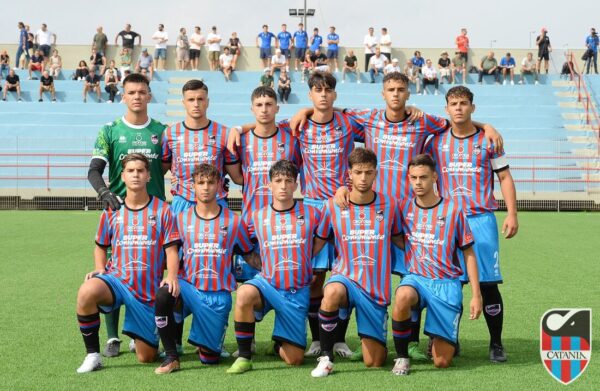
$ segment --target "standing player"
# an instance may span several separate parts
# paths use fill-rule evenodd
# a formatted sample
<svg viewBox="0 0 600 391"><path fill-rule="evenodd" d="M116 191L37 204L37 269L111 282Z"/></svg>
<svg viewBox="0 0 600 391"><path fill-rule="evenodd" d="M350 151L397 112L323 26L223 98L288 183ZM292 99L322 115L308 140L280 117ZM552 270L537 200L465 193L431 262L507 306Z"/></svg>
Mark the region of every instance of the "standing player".
<svg viewBox="0 0 600 391"><path fill-rule="evenodd" d="M149 117L147 107L151 97L148 79L138 74L131 74L123 80L123 95L122 100L128 107L123 117L105 125L101 129L96 140L88 173L88 180L103 202L105 209L120 210L122 199L125 195L125 185L121 178L122 167L121 162L122 158L131 153L140 153L148 158L150 166L150 179L146 186L149 194L165 201L164 178L161 163L161 141L165 125ZM106 315L106 323L108 340L103 354L108 357L113 357L119 354L121 340L118 335L119 311L117 306L114 311ZM107 164L109 168L109 187L105 182L102 176Z"/></svg>
<svg viewBox="0 0 600 391"><path fill-rule="evenodd" d="M96 247L94 252L95 270L87 275L84 283L79 290L77 301L77 316L87 353L84 363L77 369L78 373L90 372L100 368L102 364L99 352L99 334L100 320L98 310L105 312L124 305L127 309L123 331L127 335L135 339L135 350L139 361L146 363L154 361L158 347L158 337L155 332L154 311L155 292L162 286L169 285L165 289L168 295L177 297L179 290L177 279L178 266L177 247L180 242L176 223L166 203L147 193L146 185L151 179L149 160L143 154L133 153L124 157L121 162L122 166L121 181L126 187L126 195L123 208L116 210L107 209L102 213L96 239ZM107 248L112 248L112 261L107 265ZM166 265L168 275L161 282Z"/></svg>
<svg viewBox="0 0 600 391"><path fill-rule="evenodd" d="M297 31L293 33L293 46L295 46L295 65L294 70L298 71L299 68L302 69L302 62L304 59L307 48L308 42L308 35L304 28L303 23L299 23Z"/></svg>
<svg viewBox="0 0 600 391"><path fill-rule="evenodd" d="M232 252L251 253L252 247L245 224L235 213L218 203L217 195L220 188L221 174L214 165L204 163L197 166L192 174L197 204L177 216L177 223L183 244L183 252L182 269L178 279L181 290L180 299L183 305L183 316L194 314L190 335L188 341L199 348L199 359L204 364L217 364L219 357L231 307L231 294L236 285L232 272ZM176 301L166 288L162 288L157 294L156 311L156 322L162 343L165 348L166 357L162 364L155 370L155 374L166 374L179 369L179 358L176 345L176 332L174 312Z"/></svg>
<svg viewBox="0 0 600 391"><path fill-rule="evenodd" d="M336 73L339 72L338 67L338 57L339 39L339 35L334 31L336 30L334 26L331 26L329 34L327 36L327 58L329 62L329 69L333 72L334 69Z"/></svg>
<svg viewBox="0 0 600 391"><path fill-rule="evenodd" d="M315 252L329 239L334 237L338 256L324 290L324 297L319 310L319 326L322 356L318 358L318 366L310 373L314 377L324 377L333 371L333 344L335 340L335 333L341 319L346 318L352 309L356 309L357 327L364 355L363 361L367 367L380 367L384 365L387 354L386 344L387 332L387 308L391 300L391 279L392 265L391 252L392 242L399 246L402 245L400 224L401 218L397 204L393 198L372 190L374 180L377 175L377 158L374 152L367 149L357 148L348 156L349 176L353 186L350 196L350 207L341 209L331 198L325 205L321 222L318 226Z"/></svg>
<svg viewBox="0 0 600 391"><path fill-rule="evenodd" d="M293 47L292 37L291 33L287 31L287 25L282 23L282 31L278 33L277 37L277 41L279 45L282 55L284 55L286 59L286 71L290 72L289 71L289 66L291 54L291 50Z"/></svg>
<svg viewBox="0 0 600 391"><path fill-rule="evenodd" d="M438 368L447 368L451 364L458 341L459 324L462 313L462 290L459 278L463 271L456 260L456 253L459 248L463 250L466 260L466 270L472 281L472 298L470 304L470 320L479 318L482 308L480 291L477 279L477 264L472 246L473 238L464 214L458 203L451 199L439 197L434 190L434 185L437 180L436 164L430 155L422 154L414 157L408 164L409 178L415 197L401 201L402 225L409 274L404 277L396 291L395 300L392 316L392 328L397 357L392 373L396 375L408 375L410 367L408 349L412 327L411 316L411 308L427 309L424 332L433 339L432 354L434 365Z"/></svg>
<svg viewBox="0 0 600 391"><path fill-rule="evenodd" d="M255 321L261 321L272 308L275 312L275 323L272 338L275 342L275 352L289 365L302 365L306 340L306 320L308 313L312 272L313 237L320 218L320 212L313 207L296 202L293 197L297 185L298 169L290 160L279 160L269 170L269 186L273 195L272 204L254 212L249 227L250 234L255 236L259 246L262 263L261 273L238 288L234 317L236 336L239 349L239 357L227 372L238 374L252 369L252 360L251 344L255 331Z"/></svg>
<svg viewBox="0 0 600 391"><path fill-rule="evenodd" d="M501 339L504 313L503 302L497 285L503 282L499 266L499 244L497 223L493 212L499 207L494 197L494 173L497 175L508 213L502 225L502 232L508 240L517 234L518 228L515 187L504 151L495 152L493 145L486 138L482 129L472 122L471 116L475 109L473 102L473 94L467 87L452 87L446 94L446 110L452 121L451 131L431 138L425 150L432 155L438 164L438 192L444 197L451 198L460 205L466 215L475 240L474 250L476 255L484 309L484 314L490 335L489 356L491 362L505 362L507 358ZM470 281L465 274L460 278L465 282Z"/></svg>

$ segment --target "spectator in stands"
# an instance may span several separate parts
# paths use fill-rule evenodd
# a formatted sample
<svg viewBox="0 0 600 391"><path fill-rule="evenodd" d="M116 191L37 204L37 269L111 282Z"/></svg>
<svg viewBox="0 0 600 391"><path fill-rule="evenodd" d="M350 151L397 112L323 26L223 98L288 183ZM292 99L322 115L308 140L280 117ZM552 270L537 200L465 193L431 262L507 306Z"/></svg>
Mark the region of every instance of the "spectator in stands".
<svg viewBox="0 0 600 391"><path fill-rule="evenodd" d="M191 64L191 69L197 71L199 68L199 60L202 46L205 44L205 37L201 32L201 28L195 25L194 32L190 37L190 47L189 56Z"/></svg>
<svg viewBox="0 0 600 391"><path fill-rule="evenodd" d="M208 46L208 50L210 70L213 71L218 68L218 61L220 54L220 45L221 39L220 35L218 35L216 26L213 26L211 33L208 34L206 42Z"/></svg>
<svg viewBox="0 0 600 391"><path fill-rule="evenodd" d="M311 74L314 69L314 64L312 60L312 56L309 50L305 50L307 51L304 51L304 59L302 63L302 67L301 69L302 73L301 82L302 83L309 78Z"/></svg>
<svg viewBox="0 0 600 391"><path fill-rule="evenodd" d="M17 96L17 101L20 102L22 101L21 96L20 80L18 75L16 74L14 69L9 69L9 73L6 77L4 86L3 97L3 101L7 101L7 92L16 92Z"/></svg>
<svg viewBox="0 0 600 391"><path fill-rule="evenodd" d="M268 30L268 25L264 24L262 27L262 31L257 35L256 40L256 45L259 50L259 56L261 60L264 67L268 67L272 55L271 51L272 41L274 38L276 47L277 45L277 37L273 33Z"/></svg>
<svg viewBox="0 0 600 391"><path fill-rule="evenodd" d="M131 57L131 50L127 48L122 48L120 53L121 71L123 75L126 71L131 71L132 60Z"/></svg>
<svg viewBox="0 0 600 391"><path fill-rule="evenodd" d="M151 80L149 76L148 70L146 68L142 68L140 72L139 73L143 76L150 82Z"/></svg>
<svg viewBox="0 0 600 391"><path fill-rule="evenodd" d="M38 79L32 76L32 72L33 72L37 71L41 73L42 72L44 67L43 64L44 58L42 53L40 50L36 50L33 56L31 56L30 62L28 68L29 80L36 80Z"/></svg>
<svg viewBox="0 0 600 391"><path fill-rule="evenodd" d="M534 85L540 84L538 82L538 76L536 64L533 58L533 53L529 52L525 58L523 58L521 65L521 72L520 70L521 78L518 84L525 84L525 80L524 75L528 74L532 74L534 79Z"/></svg>
<svg viewBox="0 0 600 391"><path fill-rule="evenodd" d="M223 55L222 53L219 58L220 68L224 75L226 81L230 81L230 77L233 70L232 65L233 60L233 56L230 52L229 46L228 48L227 45L224 49Z"/></svg>
<svg viewBox="0 0 600 391"><path fill-rule="evenodd" d="M23 22L18 22L19 36L18 45L16 54L15 59L15 68L18 70L21 56L24 54L27 61L31 60L30 59L28 44L28 35L27 31ZM21 69L24 69L23 65L21 65Z"/></svg>
<svg viewBox="0 0 600 391"><path fill-rule="evenodd" d="M238 37L236 32L232 32L232 34L229 40L229 45L230 53L232 56L232 71L235 71L238 59L241 54L242 45L240 40ZM288 56L288 60L289 62L289 58Z"/></svg>
<svg viewBox="0 0 600 391"><path fill-rule="evenodd" d="M594 69L594 73L598 74L597 66L598 48L600 41L597 33L595 28L591 28L590 35L587 37L585 42L588 53L588 59L586 62L586 74L590 74L590 67L593 61Z"/></svg>
<svg viewBox="0 0 600 391"><path fill-rule="evenodd" d="M39 97L38 101L43 102L42 95L44 91L51 93L52 102L56 102L56 98L54 80L52 76L50 75L48 71L44 71L40 78Z"/></svg>
<svg viewBox="0 0 600 391"><path fill-rule="evenodd" d="M119 78L116 72L116 68L109 68L106 72L104 79L105 85L105 91L109 94L109 98L107 103L111 103L115 102L115 97L120 93L118 88Z"/></svg>
<svg viewBox="0 0 600 391"><path fill-rule="evenodd" d="M165 30L162 22L158 27L157 31L152 35L152 39L155 43L154 60L156 60L156 64L157 70L159 69L163 71L165 70L165 66L167 51L168 34Z"/></svg>
<svg viewBox="0 0 600 391"><path fill-rule="evenodd" d="M179 32L176 43L176 47L178 70L181 71L186 70L188 66L190 55L189 57L190 46L187 34L186 33L186 29L182 27Z"/></svg>
<svg viewBox="0 0 600 391"><path fill-rule="evenodd" d="M35 38L33 33L31 33L29 24L25 26L25 27L27 34L27 51L29 55L29 59L37 49L35 43ZM21 68L23 69L27 67L27 65L25 61L25 59L23 59L21 63Z"/></svg>
<svg viewBox="0 0 600 391"><path fill-rule="evenodd" d="M391 38L386 27L381 28L381 37L379 40L379 46L382 54L386 56L388 60L388 62L392 62L391 53L392 43Z"/></svg>
<svg viewBox="0 0 600 391"><path fill-rule="evenodd" d="M51 46L56 45L56 41L57 37L55 33L51 32L47 29L47 26L44 22L36 33L34 39L34 43L37 44L38 48L42 53L44 57L44 62L47 66L51 50Z"/></svg>
<svg viewBox="0 0 600 391"><path fill-rule="evenodd" d="M516 64L514 59L509 52L502 58L500 62L499 67L503 77L503 85L507 85L507 75L511 76L510 77L510 81L511 85L514 85L514 72Z"/></svg>
<svg viewBox="0 0 600 391"><path fill-rule="evenodd" d="M306 31L304 31L304 27L303 23L298 23L298 29L293 35L293 45L296 48L295 53L296 60L295 61L295 70L297 71L300 66L303 70L304 68L303 64L306 57L305 55L307 50L308 40L308 36Z"/></svg>
<svg viewBox="0 0 600 391"><path fill-rule="evenodd" d="M152 81L154 68L153 59L149 54L147 48L144 48L137 62L136 69L136 73L141 73L141 69L145 69L148 74L148 79Z"/></svg>
<svg viewBox="0 0 600 391"><path fill-rule="evenodd" d="M278 92L280 99L282 103L287 104L291 91L291 80L288 73L285 67L281 69L278 81Z"/></svg>
<svg viewBox="0 0 600 391"><path fill-rule="evenodd" d="M456 85L456 76L459 72L462 76L462 84L465 84L466 80L466 61L464 57L460 52L456 52L451 64L452 70L452 83Z"/></svg>
<svg viewBox="0 0 600 391"><path fill-rule="evenodd" d="M96 75L95 67L92 65L89 69L89 74L86 76L83 91L83 102L86 103L87 101L87 92L92 92L90 93L96 92L98 101L100 104L101 100L100 77L97 73Z"/></svg>
<svg viewBox="0 0 600 391"><path fill-rule="evenodd" d="M329 61L329 67L332 71L339 72L338 67L338 61L339 39L339 35L335 31L335 27L331 25L329 34L327 36L327 57Z"/></svg>
<svg viewBox="0 0 600 391"><path fill-rule="evenodd" d="M551 51L552 53L552 49L549 37L547 36L548 30L544 27L543 27L539 36L536 37L536 44L538 47L538 55L537 68L538 74L541 73L541 64L542 58L544 61L546 75L548 72L549 55Z"/></svg>
<svg viewBox="0 0 600 391"><path fill-rule="evenodd" d="M282 54L281 49L277 48L275 53L271 58L270 60L271 64L271 74L273 75L275 71L279 71L282 69L286 69L287 67L287 61L286 57Z"/></svg>
<svg viewBox="0 0 600 391"><path fill-rule="evenodd" d="M413 64L418 70L419 73L421 73L422 68L425 64L425 59L421 56L421 52L417 50L417 51L414 52L414 55L412 59L411 60Z"/></svg>
<svg viewBox="0 0 600 391"><path fill-rule="evenodd" d="M313 64L313 70L328 72L329 70L328 60L325 54L320 52L322 51L318 48L317 48L314 53L311 57L311 60Z"/></svg>
<svg viewBox="0 0 600 391"><path fill-rule="evenodd" d="M124 29L116 35L115 40L115 45L118 45L118 38L121 37L122 39L122 48L126 48L130 50L131 53L133 53L135 41L136 37L138 40L138 46L142 47L141 46L141 35L136 32L131 30L131 24L126 24Z"/></svg>
<svg viewBox="0 0 600 391"><path fill-rule="evenodd" d="M461 32L459 36L456 37L457 54L461 54L459 55L464 59L465 67L468 62L469 39L467 36L467 29L465 28L461 28Z"/></svg>
<svg viewBox="0 0 600 391"><path fill-rule="evenodd" d="M443 84L445 77L448 84L451 83L451 61L449 57L448 52L445 51L441 53L441 57L438 60L438 68L440 84Z"/></svg>
<svg viewBox="0 0 600 391"><path fill-rule="evenodd" d="M387 64L384 69L383 73L386 75L389 73L396 72L402 72L402 71L399 65L399 61L397 58L393 58L395 59L392 59L391 63Z"/></svg>
<svg viewBox="0 0 600 391"><path fill-rule="evenodd" d="M318 49L320 50L323 41L322 36L319 35L319 31L318 27L313 29L313 34L310 39L310 51L314 53Z"/></svg>
<svg viewBox="0 0 600 391"><path fill-rule="evenodd" d="M409 80L409 86L414 83L416 92L419 96L421 93L421 75L418 68L413 64L412 60L407 60L404 69L404 73Z"/></svg>
<svg viewBox="0 0 600 391"><path fill-rule="evenodd" d="M89 69L87 64L84 60L80 60L78 66L75 71L75 73L73 77L73 80L82 81L87 77L89 73Z"/></svg>
<svg viewBox="0 0 600 391"><path fill-rule="evenodd" d="M360 83L360 72L358 68L357 58L352 49L349 49L344 59L344 63L342 71L342 83L346 82L345 81L345 77L347 72L355 73L356 77L357 83Z"/></svg>
<svg viewBox="0 0 600 391"><path fill-rule="evenodd" d="M117 68L115 60L110 60L109 63L108 67L106 68L104 76L109 70L113 70L114 74L118 77L117 78L119 82L121 79L121 73L119 69Z"/></svg>
<svg viewBox="0 0 600 391"><path fill-rule="evenodd" d="M260 80L260 86L264 86L273 88L274 84L274 79L272 75L271 74L271 69L269 68L265 68Z"/></svg>
<svg viewBox="0 0 600 391"><path fill-rule="evenodd" d="M95 48L96 50L104 55L106 55L106 49L108 41L108 39L106 35L103 31L103 27L102 26L98 26L96 32L96 33L93 38L92 48Z"/></svg>
<svg viewBox="0 0 600 391"><path fill-rule="evenodd" d="M478 83L482 85L483 75L493 75L495 80L495 84L500 84L498 63L494 56L494 52L490 51L487 56L483 58L480 64Z"/></svg>
<svg viewBox="0 0 600 391"><path fill-rule="evenodd" d="M439 94L438 87L439 89L439 82L438 73L436 69L433 65L431 59L427 59L425 65L422 69L423 83L423 94L426 95L427 93L427 85L433 85L435 90L434 89L434 94L437 95Z"/></svg>
<svg viewBox="0 0 600 391"><path fill-rule="evenodd" d="M379 47L376 47L374 55L370 57L369 63L369 67L370 79L371 83L375 83L375 75L382 73L384 69L387 64L387 58L381 52Z"/></svg>
<svg viewBox="0 0 600 391"><path fill-rule="evenodd" d="M281 25L282 31L278 33L277 37L277 41L279 46L279 48L286 59L286 69L289 73L289 65L291 54L291 48L293 47L292 40L292 35L287 31L287 27L286 23Z"/></svg>
<svg viewBox="0 0 600 391"><path fill-rule="evenodd" d="M103 74L105 70L106 66L106 58L103 54L99 52L94 48L93 48L89 59L90 61L90 65L93 66L100 71L100 74Z"/></svg>
<svg viewBox="0 0 600 391"><path fill-rule="evenodd" d="M3 50L0 54L0 80L2 80L5 70L7 75L8 75L10 68L10 59L8 54L6 50Z"/></svg>
<svg viewBox="0 0 600 391"><path fill-rule="evenodd" d="M49 73L50 75L56 78L58 78L60 74L62 67L62 59L60 55L59 56L58 51L59 50L55 49L52 51L52 55L49 60L49 67L48 65Z"/></svg>
<svg viewBox="0 0 600 391"><path fill-rule="evenodd" d="M369 72L369 66L371 57L375 54L375 51L378 44L378 40L374 33L374 28L369 26L367 36L366 34L363 40L363 43L365 55L365 72Z"/></svg>

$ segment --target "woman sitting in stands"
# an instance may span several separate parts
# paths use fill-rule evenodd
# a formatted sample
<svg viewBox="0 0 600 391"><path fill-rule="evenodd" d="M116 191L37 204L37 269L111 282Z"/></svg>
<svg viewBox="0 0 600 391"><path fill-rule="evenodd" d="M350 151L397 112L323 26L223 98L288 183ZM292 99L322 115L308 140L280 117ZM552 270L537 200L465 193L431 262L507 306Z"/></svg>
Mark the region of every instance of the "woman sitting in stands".
<svg viewBox="0 0 600 391"><path fill-rule="evenodd" d="M54 79L58 77L61 71L62 67L62 61L61 57L58 53L58 49L54 49L52 53L52 55L49 60L50 65L48 66L49 75L54 77Z"/></svg>
<svg viewBox="0 0 600 391"><path fill-rule="evenodd" d="M75 71L75 75L73 76L73 80L81 81L85 80L86 77L89 73L89 69L86 62L83 60L81 60L78 65L78 66Z"/></svg>
<svg viewBox="0 0 600 391"><path fill-rule="evenodd" d="M105 72L105 90L109 95L109 99L106 103L113 103L117 94L119 94L118 83L119 82L118 77L116 73L116 69L110 68Z"/></svg>

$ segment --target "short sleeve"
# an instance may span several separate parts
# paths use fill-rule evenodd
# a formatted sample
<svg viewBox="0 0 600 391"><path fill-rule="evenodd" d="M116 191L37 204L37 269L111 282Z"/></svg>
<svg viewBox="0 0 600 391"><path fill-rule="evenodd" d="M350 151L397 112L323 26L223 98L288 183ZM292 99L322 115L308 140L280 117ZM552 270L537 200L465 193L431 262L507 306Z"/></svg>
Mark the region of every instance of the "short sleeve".
<svg viewBox="0 0 600 391"><path fill-rule="evenodd" d="M235 239L235 243L234 247L235 249L234 253L246 254L250 253L253 249L253 244L250 238L249 231L247 226L245 222L240 218L238 218L239 224L238 222L238 227Z"/></svg>
<svg viewBox="0 0 600 391"><path fill-rule="evenodd" d="M392 200L393 215L391 225L391 236L395 236L400 235L403 233L402 226L402 216L400 207L399 203L394 200Z"/></svg>
<svg viewBox="0 0 600 391"><path fill-rule="evenodd" d="M456 234L456 242L458 246L462 251L470 247L474 244L474 239L467 220L465 215L461 209L458 209L456 212L457 225Z"/></svg>
<svg viewBox="0 0 600 391"><path fill-rule="evenodd" d="M449 129L450 125L449 121L443 118L429 114L425 114L422 119L425 131L429 134L433 134L435 135L440 134L444 132Z"/></svg>
<svg viewBox="0 0 600 391"><path fill-rule="evenodd" d="M173 215L168 207L164 207L162 214L162 220L161 225L162 231L163 247L166 248L173 245L177 245L181 243L181 240L176 219Z"/></svg>
<svg viewBox="0 0 600 391"><path fill-rule="evenodd" d="M162 144L162 161L165 162L171 162L172 160L172 152L171 145L169 141L171 137L171 133L170 130L166 130L168 131L163 132L161 146Z"/></svg>
<svg viewBox="0 0 600 391"><path fill-rule="evenodd" d="M111 148L108 134L110 127L106 125L101 128L94 144L94 148L92 154L92 158L100 158L108 163L110 159L111 152Z"/></svg>
<svg viewBox="0 0 600 391"><path fill-rule="evenodd" d="M111 246L112 231L110 227L110 216L112 212L108 210L104 210L100 217L100 219L97 231L95 238L95 242L99 247L107 248Z"/></svg>
<svg viewBox="0 0 600 391"><path fill-rule="evenodd" d="M490 158L490 163L493 171L498 172L503 170L509 168L508 159L507 161L505 152L503 148L497 152L494 149L494 145L490 144L488 151Z"/></svg>
<svg viewBox="0 0 600 391"><path fill-rule="evenodd" d="M321 239L326 240L330 239L332 235L331 214L330 210L331 206L331 201L328 201L322 211L321 218L316 230L315 236Z"/></svg>

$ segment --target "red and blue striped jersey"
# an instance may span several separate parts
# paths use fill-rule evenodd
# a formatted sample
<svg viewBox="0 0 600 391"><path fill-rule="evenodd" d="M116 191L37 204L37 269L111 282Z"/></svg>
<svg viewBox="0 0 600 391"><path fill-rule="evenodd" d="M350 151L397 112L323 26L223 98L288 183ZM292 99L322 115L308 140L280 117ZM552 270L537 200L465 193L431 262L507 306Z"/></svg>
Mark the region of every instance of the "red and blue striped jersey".
<svg viewBox="0 0 600 391"><path fill-rule="evenodd" d="M476 133L468 137L462 138L455 136L452 131L433 137L427 144L425 151L433 157L437 163L438 183L439 194L445 197L452 198L462 209L468 215L478 214L495 211L499 206L494 196L494 173L509 168L504 151L496 154L493 144L488 141L482 129L477 129Z"/></svg>
<svg viewBox="0 0 600 391"><path fill-rule="evenodd" d="M304 196L313 199L325 200L333 197L338 189L345 184L348 177L348 157L354 148L354 141L363 142L364 134L356 122L349 116L336 111L332 120L326 123L317 123L308 119L307 126L298 137L302 153L304 177L306 184ZM290 125L284 121L279 124L287 125L288 130Z"/></svg>
<svg viewBox="0 0 600 391"><path fill-rule="evenodd" d="M180 276L200 290L205 291L235 291L236 283L232 270L232 258L234 251L241 253L247 253L251 251L253 246L249 238L246 225L239 216L227 208L222 207L218 215L212 219L208 220L202 218L196 213L196 208L192 207L176 216L182 242L183 256L183 266L180 272Z"/></svg>
<svg viewBox="0 0 600 391"><path fill-rule="evenodd" d="M422 208L417 205L416 198L401 200L402 220L402 229L405 236L405 251L408 272L433 279L457 278L463 273L456 253L457 249L465 249L471 246L474 242L472 234L465 216L457 203L450 199L443 198L434 206L427 208Z"/></svg>
<svg viewBox="0 0 600 391"><path fill-rule="evenodd" d="M445 119L427 114L412 124L407 121L393 122L386 119L385 110L376 109L360 110L348 110L344 111L364 129L365 147L374 151L378 158L378 174L373 186L373 190L389 195L397 199L408 198L412 197L412 190L408 178L408 164L413 157L421 153L429 136L441 134L449 128L449 122Z"/></svg>
<svg viewBox="0 0 600 391"><path fill-rule="evenodd" d="M166 261L164 248L180 243L175 217L171 215L169 205L156 197L151 197L149 203L143 208L136 210L130 209L125 205L117 211L104 210L100 217L100 221L95 239L97 245L104 248L111 247L112 257L106 272L120 279L139 301L153 304L156 291L163 277Z"/></svg>
<svg viewBox="0 0 600 391"><path fill-rule="evenodd" d="M310 285L313 276L312 267L312 255L314 235L322 213L317 209L299 202L295 202L294 206L288 210L278 211L270 205L252 213L251 222L249 226L250 235L256 238L260 247L260 254L262 262L262 269L260 274L276 288L286 290L303 288Z"/></svg>
<svg viewBox="0 0 600 391"><path fill-rule="evenodd" d="M379 193L375 193L375 198L371 203L363 205L352 204L346 209L342 209L331 199L326 202L321 220L316 235L324 240L334 236L338 256L332 270L332 275L342 275L357 283L361 288L365 290L374 301L381 305L389 305L391 298L391 237L401 234L400 213L396 200L389 196Z"/></svg>
<svg viewBox="0 0 600 391"><path fill-rule="evenodd" d="M249 223L251 213L269 205L272 201L272 196L269 187L269 171L272 165L282 159L292 161L300 170L302 165L302 159L299 142L284 126L279 125L275 134L267 138L258 136L252 131L241 136L241 144L237 151L241 164L244 181L242 200L242 216L245 222Z"/></svg>
<svg viewBox="0 0 600 391"><path fill-rule="evenodd" d="M207 163L215 165L224 177L225 173L225 165L237 163L237 158L226 149L227 138L227 128L211 120L206 127L199 129L188 129L182 121L167 128L163 133L162 146L162 158L165 163L171 162L171 174L175 177L176 181L172 189L172 194L181 196L190 201L196 201L192 175L195 166L202 163ZM222 186L217 195L217 199L223 199L228 196Z"/></svg>

